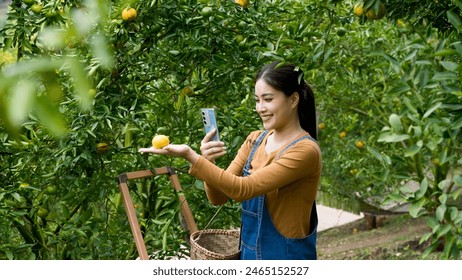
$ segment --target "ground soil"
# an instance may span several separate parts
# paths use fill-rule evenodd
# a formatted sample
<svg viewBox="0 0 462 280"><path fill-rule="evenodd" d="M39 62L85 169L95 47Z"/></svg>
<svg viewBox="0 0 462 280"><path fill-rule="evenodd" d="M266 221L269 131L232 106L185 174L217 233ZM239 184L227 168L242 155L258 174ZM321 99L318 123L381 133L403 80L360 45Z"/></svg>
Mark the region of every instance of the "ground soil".
<svg viewBox="0 0 462 280"><path fill-rule="evenodd" d="M420 242L421 237L426 233L430 231L430 229L423 219L416 219L412 218L407 214L394 215L384 216L381 224L379 227L371 229L364 218L347 224L319 232L317 244L318 252L318 259L323 260L354 260L365 259L374 260L397 259L424 259L422 255L428 245L428 242ZM433 254L424 258L427 259L436 259L437 255Z"/></svg>

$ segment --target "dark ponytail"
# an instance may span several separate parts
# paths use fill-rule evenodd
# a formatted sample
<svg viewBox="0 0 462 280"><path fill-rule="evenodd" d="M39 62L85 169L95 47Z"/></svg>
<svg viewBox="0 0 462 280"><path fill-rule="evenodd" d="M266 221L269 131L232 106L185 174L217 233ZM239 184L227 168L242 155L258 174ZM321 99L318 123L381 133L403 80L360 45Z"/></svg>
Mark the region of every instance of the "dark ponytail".
<svg viewBox="0 0 462 280"><path fill-rule="evenodd" d="M288 97L292 95L296 91L299 95L298 114L301 127L310 134L313 138L317 140L317 128L316 111L314 94L311 88L304 79L304 75L303 71L294 65L281 63L276 61L263 67L256 77L255 82L261 79L274 88L283 92Z"/></svg>

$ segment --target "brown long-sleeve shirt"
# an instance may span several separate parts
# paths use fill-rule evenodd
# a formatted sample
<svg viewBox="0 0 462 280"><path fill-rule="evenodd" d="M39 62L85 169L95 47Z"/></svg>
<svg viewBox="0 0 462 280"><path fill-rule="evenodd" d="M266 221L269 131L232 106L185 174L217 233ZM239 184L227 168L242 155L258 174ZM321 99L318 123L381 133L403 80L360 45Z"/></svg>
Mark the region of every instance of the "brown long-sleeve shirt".
<svg viewBox="0 0 462 280"><path fill-rule="evenodd" d="M279 158L275 159L279 152L283 150L285 145L268 154L265 149L266 138L273 132L268 133L256 151L252 163L251 175L242 178L242 170L253 145L262 131L255 131L250 134L240 148L236 157L225 171L202 157L190 168L190 174L204 181L208 198L213 204L223 204L228 197L237 201L242 201L253 198L259 195L266 194L266 204L275 226L282 235L289 238L299 238L308 235L310 231L309 224L312 206L315 199L322 168L321 157L321 152L316 142L307 139L300 141L282 154ZM309 134L305 132L297 136L297 138Z"/></svg>

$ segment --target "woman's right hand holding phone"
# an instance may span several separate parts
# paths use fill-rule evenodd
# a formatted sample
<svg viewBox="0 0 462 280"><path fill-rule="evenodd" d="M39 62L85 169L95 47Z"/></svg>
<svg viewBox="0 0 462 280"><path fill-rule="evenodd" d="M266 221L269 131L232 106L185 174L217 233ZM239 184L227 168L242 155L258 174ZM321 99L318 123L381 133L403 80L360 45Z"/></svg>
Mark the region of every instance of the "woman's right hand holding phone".
<svg viewBox="0 0 462 280"><path fill-rule="evenodd" d="M211 141L211 140L216 132L217 134L217 131L218 130L214 129L207 133L201 142L201 146L200 148L202 156L208 160L212 162L214 162L216 158L217 158L226 154L226 148L224 142L220 141Z"/></svg>

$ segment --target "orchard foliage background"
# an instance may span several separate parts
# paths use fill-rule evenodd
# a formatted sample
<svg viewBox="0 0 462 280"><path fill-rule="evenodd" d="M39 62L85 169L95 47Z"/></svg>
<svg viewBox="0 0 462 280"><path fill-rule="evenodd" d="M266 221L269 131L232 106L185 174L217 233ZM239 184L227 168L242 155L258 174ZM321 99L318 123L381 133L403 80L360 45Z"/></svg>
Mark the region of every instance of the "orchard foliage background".
<svg viewBox="0 0 462 280"><path fill-rule="evenodd" d="M222 138L227 144L229 153L217 162L225 168L249 132L259 128L260 122L253 108L253 78L262 65L274 60L293 62L302 68L317 97L320 145L323 151L324 167L319 199L322 203L360 212L364 204L382 208L391 205L409 205L409 215L426 217L430 229L421 241L431 240L427 253L438 251L442 259L459 258L462 245L461 176L462 78L462 0L434 1L365 0L361 12L355 1L275 0L250 1L246 8L228 0L77 1L43 0L13 0L10 5L0 4L0 158L0 259L135 259L137 254L115 179L120 173L168 165L175 167L199 227L203 229L217 210L206 201L201 182L187 175L188 164L181 160L157 156L140 156L137 149L148 145L155 133L169 135L172 142L189 144L196 150L204 134L198 111L202 107L216 107ZM166 178L158 177L151 180L139 180L130 184L149 251L162 258L180 253L188 247L178 214L179 207L176 195ZM208 227L218 228L239 226L239 205L229 201ZM129 6L138 12L132 21L122 19L122 11Z"/></svg>

